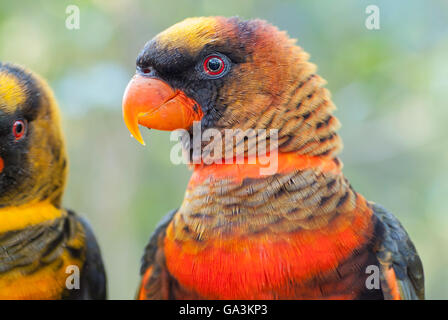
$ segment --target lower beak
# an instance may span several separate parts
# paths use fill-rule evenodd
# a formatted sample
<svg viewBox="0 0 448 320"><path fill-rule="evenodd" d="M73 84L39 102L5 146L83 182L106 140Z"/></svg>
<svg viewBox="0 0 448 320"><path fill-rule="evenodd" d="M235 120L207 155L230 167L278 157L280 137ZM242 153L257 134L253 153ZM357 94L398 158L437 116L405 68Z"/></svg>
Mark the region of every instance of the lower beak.
<svg viewBox="0 0 448 320"><path fill-rule="evenodd" d="M137 74L130 81L125 91L122 104L124 121L128 129L134 138L142 144L145 145L138 127L140 125L150 128L167 131L172 131L178 129L190 129L194 121L200 121L203 115L201 108L196 101L186 96L183 91L174 89L168 84L162 80L143 76Z"/></svg>

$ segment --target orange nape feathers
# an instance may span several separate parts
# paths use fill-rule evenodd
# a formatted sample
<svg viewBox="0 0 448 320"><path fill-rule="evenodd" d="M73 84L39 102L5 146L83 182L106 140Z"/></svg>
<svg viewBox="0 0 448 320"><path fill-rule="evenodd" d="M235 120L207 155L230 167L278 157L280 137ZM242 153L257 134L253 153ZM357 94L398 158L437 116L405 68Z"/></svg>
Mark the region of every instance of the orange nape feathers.
<svg viewBox="0 0 448 320"><path fill-rule="evenodd" d="M249 158L245 158L243 163L237 163L225 164L227 163L205 165L204 163L193 165L194 171L190 179L188 187L193 188L201 184L206 180L213 181L218 181L224 179L230 179L236 184L241 184L245 178L263 178L262 169L273 164L269 161L276 161L276 166L275 174L286 174L300 170L313 169L321 172L332 173L336 175L341 173L342 163L338 160L334 158L311 156L301 156L294 153L279 153L272 156L268 153L267 155L254 157L253 161Z"/></svg>

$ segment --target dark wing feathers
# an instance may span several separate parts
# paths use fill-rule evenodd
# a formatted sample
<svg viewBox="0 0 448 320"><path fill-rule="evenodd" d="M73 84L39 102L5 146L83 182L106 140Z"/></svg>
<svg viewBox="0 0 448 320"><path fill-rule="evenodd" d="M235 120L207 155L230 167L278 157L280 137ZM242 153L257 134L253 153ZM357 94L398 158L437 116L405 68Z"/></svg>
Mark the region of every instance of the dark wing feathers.
<svg viewBox="0 0 448 320"><path fill-rule="evenodd" d="M150 238L148 245L146 246L142 261L140 272L143 278L139 291L138 296L144 295L146 299L167 299L169 296L168 288L163 284L167 282L168 275L167 272L164 268L164 259L163 252L161 248L167 227L168 226L177 210L177 208L166 215L159 223ZM150 274L145 278L145 274L149 269L151 269Z"/></svg>
<svg viewBox="0 0 448 320"><path fill-rule="evenodd" d="M397 219L383 207L377 204L372 204L375 216L378 220L377 227L375 231L377 236L377 257L382 267L386 268L393 268L397 282L400 295L403 299L424 299L424 278L423 267L420 259L414 246L405 230ZM388 297L387 288L382 288L386 298ZM384 278L383 272L382 286L388 286Z"/></svg>
<svg viewBox="0 0 448 320"><path fill-rule="evenodd" d="M141 275L143 275L148 267L154 263L155 257L158 247L158 240L160 235L164 235L167 227L171 221L178 209L173 210L163 217L156 227L150 238L148 245L145 248L144 255L142 258L142 263L140 271Z"/></svg>
<svg viewBox="0 0 448 320"><path fill-rule="evenodd" d="M81 271L80 290L71 290L69 298L72 299L104 300L107 298L106 275L99 246L91 228L86 219L77 215L73 212L69 210L69 216L81 223L85 234L85 262Z"/></svg>
<svg viewBox="0 0 448 320"><path fill-rule="evenodd" d="M381 206L377 204L372 204L376 221L376 244L375 248L377 258L383 271L392 268L396 277L398 289L402 299L424 299L424 277L422 264L415 248L408 235L398 220L390 213ZM139 292L139 296L147 299L166 299L170 298L170 285L176 287L175 283L170 283L170 276L165 269L163 252L161 249L167 226L168 226L177 210L173 210L163 218L151 236L142 259L142 264L140 272L143 277ZM383 272L381 281L383 292L385 298L391 298L391 289L384 276Z"/></svg>

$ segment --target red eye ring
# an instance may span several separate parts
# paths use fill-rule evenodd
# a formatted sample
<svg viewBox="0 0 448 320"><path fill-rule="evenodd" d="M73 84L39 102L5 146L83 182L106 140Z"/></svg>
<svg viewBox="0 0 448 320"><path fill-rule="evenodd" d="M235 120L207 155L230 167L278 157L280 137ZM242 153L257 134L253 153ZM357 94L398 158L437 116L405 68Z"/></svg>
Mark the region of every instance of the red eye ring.
<svg viewBox="0 0 448 320"><path fill-rule="evenodd" d="M212 55L207 57L204 61L203 65L204 71L208 74L213 76L220 75L225 69L225 63L223 59L219 56L215 55ZM217 66L217 68L212 69L211 63L215 64L215 66ZM219 67L215 63L220 63Z"/></svg>
<svg viewBox="0 0 448 320"><path fill-rule="evenodd" d="M25 135L27 129L26 125L26 121L22 120L18 120L14 122L12 131L16 141L17 141L23 138Z"/></svg>
<svg viewBox="0 0 448 320"><path fill-rule="evenodd" d="M148 74L153 70L149 67L144 67L146 68L142 68L141 71L143 74Z"/></svg>

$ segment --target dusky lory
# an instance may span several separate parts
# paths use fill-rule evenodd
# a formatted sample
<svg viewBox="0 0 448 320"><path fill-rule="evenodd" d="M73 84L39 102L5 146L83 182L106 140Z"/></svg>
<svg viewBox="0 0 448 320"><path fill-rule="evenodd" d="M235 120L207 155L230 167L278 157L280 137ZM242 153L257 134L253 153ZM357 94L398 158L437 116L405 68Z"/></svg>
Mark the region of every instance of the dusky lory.
<svg viewBox="0 0 448 320"><path fill-rule="evenodd" d="M343 145L337 131L339 123L332 113L335 109L324 81L316 72L316 66L308 61L309 55L284 33L265 21L218 17L188 18L167 29L148 42L137 57L137 72L127 87L123 100L123 116L128 129L138 141L143 142L138 125L161 130L185 129L194 140L194 121L200 122L202 131L213 129L225 136L225 130L266 130L267 134L258 136L255 145L251 136L235 140L233 147L227 140L209 139L212 145L221 144L223 152L217 152L215 159L229 159L227 151L232 150L230 160L242 155L248 161L243 164L221 161L192 163L193 173L182 204L162 221L153 234L144 254L141 270L142 279L138 294L138 299L424 299L424 280L422 263L407 233L395 217L379 205L368 201L352 187L342 173L342 165L337 156ZM261 157L249 164L254 148L262 143L275 147L279 168L272 174L260 174ZM194 154L194 144L186 143L186 154ZM200 142L202 155L208 144ZM237 145L244 146L238 155ZM277 138L270 133L277 129Z"/></svg>
<svg viewBox="0 0 448 320"><path fill-rule="evenodd" d="M79 216L74 211L64 209L61 204L67 173L67 158L63 136L61 132L59 110L51 89L41 77L17 65L0 63L0 299L106 299L106 277L100 252L97 242L87 221Z"/></svg>

